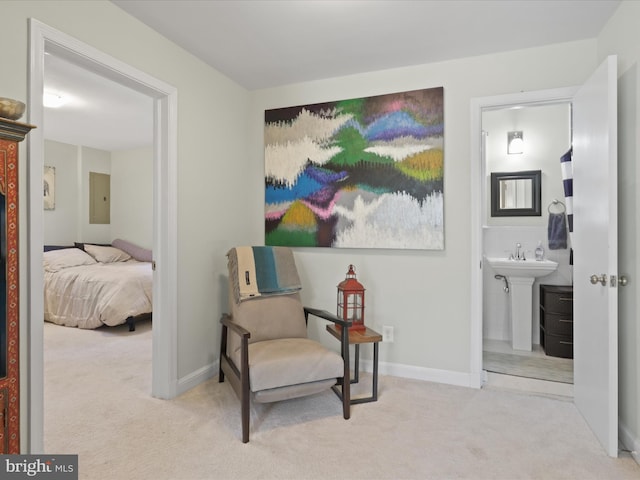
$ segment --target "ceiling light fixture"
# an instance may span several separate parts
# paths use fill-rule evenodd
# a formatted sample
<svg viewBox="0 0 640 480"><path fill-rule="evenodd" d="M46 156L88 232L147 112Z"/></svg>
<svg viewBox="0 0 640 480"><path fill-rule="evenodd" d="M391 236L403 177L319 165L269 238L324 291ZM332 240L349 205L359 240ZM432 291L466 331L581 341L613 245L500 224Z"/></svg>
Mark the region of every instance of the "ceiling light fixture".
<svg viewBox="0 0 640 480"><path fill-rule="evenodd" d="M66 99L60 95L50 92L44 92L43 97L43 106L50 108L58 108L66 103Z"/></svg>

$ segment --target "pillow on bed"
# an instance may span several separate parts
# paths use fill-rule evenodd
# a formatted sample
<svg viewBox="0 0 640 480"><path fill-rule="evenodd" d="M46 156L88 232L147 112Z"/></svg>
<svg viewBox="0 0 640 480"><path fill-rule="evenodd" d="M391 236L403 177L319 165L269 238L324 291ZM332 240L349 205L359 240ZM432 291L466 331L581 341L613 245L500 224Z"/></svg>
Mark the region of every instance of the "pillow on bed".
<svg viewBox="0 0 640 480"><path fill-rule="evenodd" d="M136 260L143 262L152 262L152 250L144 248L122 239L116 239L112 242L112 246L116 247L124 251L132 256Z"/></svg>
<svg viewBox="0 0 640 480"><path fill-rule="evenodd" d="M117 248L109 246L102 246L85 244L85 252L92 256L97 261L101 263L110 263L126 261L132 258L129 254Z"/></svg>
<svg viewBox="0 0 640 480"><path fill-rule="evenodd" d="M44 259L43 264L45 271L50 272L57 272L65 268L95 264L96 260L85 252L77 248L68 248L64 249L59 249L46 252L42 255Z"/></svg>

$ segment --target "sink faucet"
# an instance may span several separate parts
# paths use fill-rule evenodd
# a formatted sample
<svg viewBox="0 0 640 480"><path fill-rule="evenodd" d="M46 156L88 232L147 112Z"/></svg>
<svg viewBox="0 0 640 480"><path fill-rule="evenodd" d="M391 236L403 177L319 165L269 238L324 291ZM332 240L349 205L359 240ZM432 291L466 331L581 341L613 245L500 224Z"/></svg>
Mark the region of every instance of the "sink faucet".
<svg viewBox="0 0 640 480"><path fill-rule="evenodd" d="M524 251L521 252L521 247L522 247L521 243L516 243L516 248L515 255L512 254L512 259L517 260L526 260Z"/></svg>

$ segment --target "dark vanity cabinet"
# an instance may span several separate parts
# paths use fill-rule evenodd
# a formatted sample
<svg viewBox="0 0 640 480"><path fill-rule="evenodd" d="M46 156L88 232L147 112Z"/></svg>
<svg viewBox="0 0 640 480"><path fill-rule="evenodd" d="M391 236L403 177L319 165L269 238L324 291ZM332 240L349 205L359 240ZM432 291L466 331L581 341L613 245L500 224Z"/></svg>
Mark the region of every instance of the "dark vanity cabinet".
<svg viewBox="0 0 640 480"><path fill-rule="evenodd" d="M540 343L547 355L556 357L573 358L573 286L541 285L540 286Z"/></svg>
<svg viewBox="0 0 640 480"><path fill-rule="evenodd" d="M18 227L18 144L33 127L22 123L0 118L0 332L0 454L20 454L19 383L19 334Z"/></svg>

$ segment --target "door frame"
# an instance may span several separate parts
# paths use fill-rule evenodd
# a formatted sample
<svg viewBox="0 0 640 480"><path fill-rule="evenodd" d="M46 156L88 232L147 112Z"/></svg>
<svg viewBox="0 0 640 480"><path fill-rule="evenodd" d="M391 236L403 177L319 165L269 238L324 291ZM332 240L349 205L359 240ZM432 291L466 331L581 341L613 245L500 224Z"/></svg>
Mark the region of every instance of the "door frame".
<svg viewBox="0 0 640 480"><path fill-rule="evenodd" d="M521 106L549 105L563 103L572 103L573 97L579 87L566 87L562 88L509 94L495 96L471 98L470 141L470 178L471 188L470 203L471 225L471 310L470 314L471 322L470 345L470 381L472 387L481 388L485 380L486 372L483 371L483 276L482 270L483 250L483 210L486 204L484 188L485 182L485 170L483 150L482 119L482 111Z"/></svg>
<svg viewBox="0 0 640 480"><path fill-rule="evenodd" d="M152 395L158 398L169 399L175 397L178 389L177 368L177 89L141 71L35 19L29 18L29 69L28 88L29 122L37 126L43 126L43 112L42 99L44 80L44 59L45 51L55 54L80 65L90 71L147 95L154 100L153 183L153 258L155 265L153 284L152 375ZM28 207L26 300L27 320L20 325L25 328L27 364L22 384L26 389L26 414L23 418L23 431L26 435L26 451L30 453L44 452L44 334L43 313L43 231L42 180L44 161L44 137L42 128L35 128L28 137L27 185L28 190L26 198Z"/></svg>

